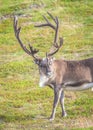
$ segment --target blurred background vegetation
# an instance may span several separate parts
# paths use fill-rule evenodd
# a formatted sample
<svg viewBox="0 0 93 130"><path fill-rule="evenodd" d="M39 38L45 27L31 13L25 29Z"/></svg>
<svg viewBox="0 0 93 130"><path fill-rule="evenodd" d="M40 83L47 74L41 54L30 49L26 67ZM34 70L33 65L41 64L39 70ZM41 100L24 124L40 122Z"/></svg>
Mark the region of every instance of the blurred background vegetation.
<svg viewBox="0 0 93 130"><path fill-rule="evenodd" d="M63 37L64 41L63 47L57 55L54 56L57 58L62 58L74 60L80 59L84 59L89 57L93 57L93 0L32 0L0 0L0 129L5 130L28 130L32 129L37 130L63 130L61 129L68 130L82 130L93 130L93 94L90 90L82 92L66 92L66 97L65 101L66 109L69 117L63 118L61 116L61 110L60 105L57 109L56 118L54 122L50 122L46 119L50 114L52 109L53 99L53 92L50 88L46 87L42 89L38 87L39 77L38 70L37 66L33 63L32 58L23 52L18 43L14 35L13 24L13 19L14 15L17 15L19 19L19 24L22 28L20 37L27 47L30 41L36 48L40 50L39 55L44 58L46 51L48 52L53 42L54 34L53 30L49 28L35 28L34 25L39 23L44 22L42 15L48 16L47 11L54 15L59 17L60 23L60 31L59 33L60 37Z"/></svg>

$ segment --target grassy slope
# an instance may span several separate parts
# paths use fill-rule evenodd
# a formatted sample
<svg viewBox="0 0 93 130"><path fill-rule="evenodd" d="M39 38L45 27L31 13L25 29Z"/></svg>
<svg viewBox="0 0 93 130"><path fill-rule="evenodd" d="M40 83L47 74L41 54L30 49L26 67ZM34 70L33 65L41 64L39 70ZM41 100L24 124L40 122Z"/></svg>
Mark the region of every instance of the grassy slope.
<svg viewBox="0 0 93 130"><path fill-rule="evenodd" d="M55 1L57 0L43 0L45 1L37 0L31 0L33 1L25 0L1 0L0 3L0 63L0 129L13 129L15 130L22 129L28 130L33 128L37 130L49 129L62 130L62 128L67 129L65 130L71 129L80 128L87 128L86 130L92 130L93 128L88 128L89 127L93 127L92 120L93 122L93 92L89 91L79 92L71 93L73 92L66 92L66 98L65 102L68 115L67 119L61 119L61 110L59 106L57 109L56 118L54 122L51 123L45 118L49 116L51 112L53 100L53 92L48 87L41 89L38 86L39 77L37 68L32 61L32 59L23 52L17 42L14 36L13 28L12 24L13 20L12 16L15 14L19 15L19 24L23 27L21 33L21 37L25 43L31 42L37 44L33 45L42 51L38 54L43 57L45 54L46 50L50 48L53 37L53 32L49 28L44 29L40 29L34 28L34 24L38 23L38 21L43 21L41 14L42 15L46 15L47 10L56 16L57 15L60 19L60 36L63 36L64 40L64 44L62 49L60 51L56 56L57 58L62 57L69 59L80 59L89 57L93 57L93 29L92 31L93 23L93 0L74 0L76 1L65 0L61 1L61 0ZM36 71L36 73L33 72Z"/></svg>

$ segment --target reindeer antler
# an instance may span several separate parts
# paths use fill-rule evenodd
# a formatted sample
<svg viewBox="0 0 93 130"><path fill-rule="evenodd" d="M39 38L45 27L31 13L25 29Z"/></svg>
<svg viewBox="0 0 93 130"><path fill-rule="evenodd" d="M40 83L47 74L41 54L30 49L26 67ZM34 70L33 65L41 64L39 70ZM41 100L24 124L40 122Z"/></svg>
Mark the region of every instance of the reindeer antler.
<svg viewBox="0 0 93 130"><path fill-rule="evenodd" d="M59 22L58 17L54 17L48 12L47 12L50 17L51 17L55 24L56 25L51 24L51 22L44 16L43 16L46 22L46 23L34 26L37 27L41 27L48 26L52 28L54 31L55 29L55 34L54 41L53 45L55 49L53 52L47 53L47 56L51 56L55 54L57 52L58 52L61 47L63 43L63 38L59 38L58 36L59 30ZM20 38L20 35L21 27L18 27L18 19L15 15L14 20L14 29L15 35L21 47L26 53L30 55L35 59L37 60L41 58L38 58L34 55L40 51L38 50L33 48L31 44L29 44L29 48L28 50L26 46L25 46ZM58 41L59 39L60 43L58 45Z"/></svg>
<svg viewBox="0 0 93 130"><path fill-rule="evenodd" d="M20 38L20 35L21 27L18 27L18 20L17 16L14 16L14 29L15 35L21 47L26 53L30 55L35 59L36 59L38 58L34 55L40 51L35 49L30 45L32 44L29 44L30 51L28 48L27 50L27 48L23 43Z"/></svg>
<svg viewBox="0 0 93 130"><path fill-rule="evenodd" d="M58 52L61 47L63 43L63 38L60 38L60 44L58 44L58 40L59 40L58 36L59 30L59 22L58 17L54 17L48 12L47 11L48 14L52 19L56 25L55 26L52 24L50 22L45 16L43 16L46 22L46 23L41 24L39 25L35 25L35 27L41 27L48 26L55 30L55 34L53 46L55 47L55 50L54 51L47 54L47 56L51 56L55 54L57 52Z"/></svg>

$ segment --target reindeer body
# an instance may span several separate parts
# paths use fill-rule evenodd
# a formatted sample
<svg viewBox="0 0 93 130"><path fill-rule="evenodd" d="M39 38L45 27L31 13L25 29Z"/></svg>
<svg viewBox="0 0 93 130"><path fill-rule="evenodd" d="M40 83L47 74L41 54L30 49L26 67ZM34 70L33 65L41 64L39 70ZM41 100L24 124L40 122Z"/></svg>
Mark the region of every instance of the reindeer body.
<svg viewBox="0 0 93 130"><path fill-rule="evenodd" d="M78 61L74 61L58 60L53 60L52 64L50 66L50 72L48 73L51 73L49 77L47 74L47 71L45 74L43 73L40 74L41 79L39 84L40 84L41 87L43 87L47 85L51 86L55 85L59 85L60 84L64 90L80 90L87 89L87 86L89 89L89 84L91 88L93 86L91 86L92 84L90 83L93 83L93 58L90 58L88 59ZM42 62L42 67L44 63L45 65L46 58L45 61ZM82 86L83 84L84 86L84 87Z"/></svg>

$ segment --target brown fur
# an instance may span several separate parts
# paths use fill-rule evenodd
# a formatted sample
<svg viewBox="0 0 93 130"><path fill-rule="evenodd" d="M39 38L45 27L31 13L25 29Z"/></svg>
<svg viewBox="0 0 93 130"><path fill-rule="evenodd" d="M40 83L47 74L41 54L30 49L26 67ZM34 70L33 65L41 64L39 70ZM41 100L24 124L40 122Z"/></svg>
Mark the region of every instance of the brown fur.
<svg viewBox="0 0 93 130"><path fill-rule="evenodd" d="M93 82L93 58L91 58L87 59L78 61L71 61L59 60L55 60L52 64L51 69L52 67L52 71L55 71L56 78L55 79L55 83L58 84L63 84L71 81L76 82L81 82L79 81L84 82Z"/></svg>

